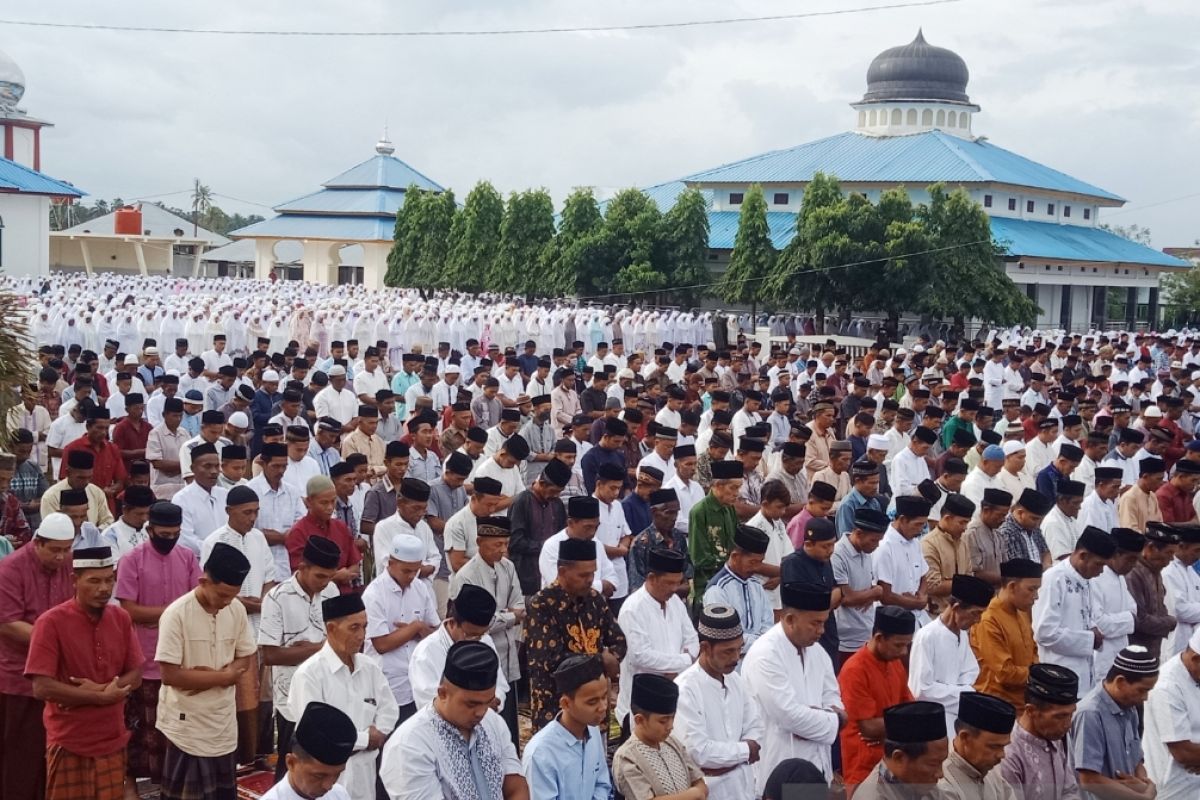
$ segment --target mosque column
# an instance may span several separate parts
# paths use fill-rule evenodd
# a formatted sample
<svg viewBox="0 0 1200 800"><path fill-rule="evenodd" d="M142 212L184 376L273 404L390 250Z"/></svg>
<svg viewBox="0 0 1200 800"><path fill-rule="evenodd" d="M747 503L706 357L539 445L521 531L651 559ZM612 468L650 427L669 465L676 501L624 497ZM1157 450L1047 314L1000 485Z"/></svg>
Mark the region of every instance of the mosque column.
<svg viewBox="0 0 1200 800"><path fill-rule="evenodd" d="M84 238L76 239L79 243L83 262L86 273L90 278L94 275L90 251L88 245L88 241Z"/></svg>
<svg viewBox="0 0 1200 800"><path fill-rule="evenodd" d="M255 264L254 277L258 280L267 280L275 265L274 249L278 239L255 239Z"/></svg>
<svg viewBox="0 0 1200 800"><path fill-rule="evenodd" d="M314 283L329 284L336 282L336 274L333 281L330 280L331 265L330 252L330 243L325 241L311 240L303 240L303 280Z"/></svg>
<svg viewBox="0 0 1200 800"><path fill-rule="evenodd" d="M362 244L363 250L363 285L370 290L381 290L384 286L384 279L387 269L387 259L392 247L392 242L366 242Z"/></svg>
<svg viewBox="0 0 1200 800"><path fill-rule="evenodd" d="M148 272L143 245L143 241L138 240L133 241L135 255L140 274L144 277L148 276Z"/></svg>
<svg viewBox="0 0 1200 800"><path fill-rule="evenodd" d="M1136 329L1138 297L1138 291L1137 287L1128 287L1127 293L1125 313L1126 321L1126 330L1132 331Z"/></svg>

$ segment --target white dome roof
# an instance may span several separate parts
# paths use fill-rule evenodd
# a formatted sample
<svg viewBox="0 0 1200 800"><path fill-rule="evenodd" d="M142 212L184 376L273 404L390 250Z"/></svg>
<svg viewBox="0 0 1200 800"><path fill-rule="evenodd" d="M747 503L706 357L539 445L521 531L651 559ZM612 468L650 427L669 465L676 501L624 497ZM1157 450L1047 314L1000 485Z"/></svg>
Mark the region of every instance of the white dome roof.
<svg viewBox="0 0 1200 800"><path fill-rule="evenodd" d="M0 52L0 109L7 110L15 110L24 93L26 86L24 73L13 59L5 53Z"/></svg>

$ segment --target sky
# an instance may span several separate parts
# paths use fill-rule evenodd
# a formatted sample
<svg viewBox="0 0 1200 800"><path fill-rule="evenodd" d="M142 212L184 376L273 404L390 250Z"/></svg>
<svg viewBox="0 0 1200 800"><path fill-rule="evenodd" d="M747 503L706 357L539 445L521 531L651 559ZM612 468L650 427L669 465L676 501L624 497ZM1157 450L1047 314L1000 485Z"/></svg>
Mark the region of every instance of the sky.
<svg viewBox="0 0 1200 800"><path fill-rule="evenodd" d="M870 60L881 50L910 41L920 27L929 42L959 52L970 69L969 95L982 109L973 122L975 135L1123 196L1130 201L1124 209L1101 209L1101 222L1149 227L1156 247L1191 245L1200 235L1200 75L1200 4L1181 0L957 0L940 4L778 21L639 31L537 35L406 38L333 38L220 36L33 28L0 23L0 47L22 67L28 84L22 108L56 124L43 135L42 169L98 197L147 198L185 207L194 177L209 186L226 212L270 214L268 207L314 191L321 182L370 157L385 126L400 159L463 197L478 180L488 179L502 192L545 186L559 203L574 187L593 186L603 195L627 186L646 186L777 148L792 146L851 129ZM5 19L89 24L291 30L465 30L621 25L842 10L887 4L890 0L667 0L656 2L554 0L352 1L345 5L305 0L180 4L130 0L113 5L60 0L0 12Z"/></svg>

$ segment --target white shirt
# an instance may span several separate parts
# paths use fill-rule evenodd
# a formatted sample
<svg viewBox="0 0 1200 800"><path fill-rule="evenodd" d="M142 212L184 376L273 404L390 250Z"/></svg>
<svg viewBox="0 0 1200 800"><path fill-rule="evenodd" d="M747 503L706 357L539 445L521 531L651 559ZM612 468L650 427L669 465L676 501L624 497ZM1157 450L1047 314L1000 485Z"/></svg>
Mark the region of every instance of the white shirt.
<svg viewBox="0 0 1200 800"><path fill-rule="evenodd" d="M1070 479L1083 483L1085 487L1085 497L1093 493L1095 488L1095 470L1098 465L1095 461L1085 454L1080 463L1072 473Z"/></svg>
<svg viewBox="0 0 1200 800"><path fill-rule="evenodd" d="M617 720L624 720L630 711L632 677L637 673L677 674L690 667L700 652L698 638L683 601L673 593L663 607L642 586L627 597L619 612L618 623L627 636L628 652L620 664L619 692L616 707Z"/></svg>
<svg viewBox="0 0 1200 800"><path fill-rule="evenodd" d="M604 558L608 560L615 575L613 599L620 599L628 595L628 570L625 556L609 557L599 550L603 546L618 546L621 538L632 534L626 521L622 504L618 501L608 504L599 502L600 521L595 537L598 550L598 558Z"/></svg>
<svg viewBox="0 0 1200 800"><path fill-rule="evenodd" d="M895 594L916 593L919 589L921 578L928 572L929 566L923 554L918 536L907 541L894 526L889 526L878 548L873 555L873 563L878 582L887 582ZM930 620L924 608L913 612L918 626L922 626Z"/></svg>
<svg viewBox="0 0 1200 800"><path fill-rule="evenodd" d="M1078 518L1081 529L1090 525L1101 529L1107 532L1118 526L1118 516L1115 501L1101 499L1097 492L1093 491L1085 497L1081 507Z"/></svg>
<svg viewBox="0 0 1200 800"><path fill-rule="evenodd" d="M720 776L705 776L709 800L743 800L755 796L754 767L748 764L749 750L748 740L762 742L766 730L756 701L752 698L741 675L735 672L717 681L695 662L674 679L680 691L673 733L701 769L736 768Z"/></svg>
<svg viewBox="0 0 1200 800"><path fill-rule="evenodd" d="M1165 602L1168 613L1176 617L1177 623L1175 628L1167 637L1163 645L1162 655L1163 659L1181 652L1187 645L1193 632L1200 623L1200 575L1190 566L1186 566L1176 557L1162 570L1162 578L1165 590Z"/></svg>
<svg viewBox="0 0 1200 800"><path fill-rule="evenodd" d="M1180 656L1177 655L1163 662L1157 683L1149 695L1145 708L1145 730L1142 742L1147 773L1157 787L1157 800L1193 800L1200 795L1200 776L1189 771L1175 761L1167 747L1167 743L1186 741L1200 745L1200 688L1187 671Z"/></svg>
<svg viewBox="0 0 1200 800"><path fill-rule="evenodd" d="M290 784L290 777L286 776L262 796L261 800L308 800L307 796L303 796L296 792ZM336 784L328 792L322 795L318 800L351 800L351 796L343 786Z"/></svg>
<svg viewBox="0 0 1200 800"><path fill-rule="evenodd" d="M932 478L928 465L924 458L916 455L909 446L898 453L891 461L889 468L889 485L895 497L917 494L917 487L924 481Z"/></svg>
<svg viewBox="0 0 1200 800"><path fill-rule="evenodd" d="M1083 579L1067 558L1054 564L1043 574L1043 583L1033 609L1032 617L1035 640L1038 646L1039 661L1058 664L1074 671L1079 678L1079 697L1084 696L1093 687L1094 622L1089 581Z"/></svg>
<svg viewBox="0 0 1200 800"><path fill-rule="evenodd" d="M1056 504L1045 517L1041 525L1041 529L1046 541L1053 559L1057 560L1071 554L1083 529L1078 518L1072 518L1063 513Z"/></svg>
<svg viewBox="0 0 1200 800"><path fill-rule="evenodd" d="M383 748L380 776L391 800L442 800L460 797L451 772L447 767L451 754L447 753L435 726L438 715L432 704L423 707L401 725ZM522 774L521 765L506 722L490 708L478 727L486 733L487 739L500 761L505 776ZM467 747L471 749L479 746L480 740L477 730L473 731ZM368 798L374 796L368 792L354 797Z"/></svg>
<svg viewBox="0 0 1200 800"><path fill-rule="evenodd" d="M251 568L243 581L238 596L262 599L265 585L277 582L274 557L264 535L255 527L243 535L233 530L226 524L218 528L207 536L201 546L200 561L201 565L207 562L209 556L217 543L223 543L235 548L246 556ZM260 614L248 612L247 613L256 637L259 630Z"/></svg>
<svg viewBox="0 0 1200 800"><path fill-rule="evenodd" d="M293 461L289 456L282 481L286 483L301 497L305 497L307 493L307 483L309 479L321 474L320 465L311 455L306 454L300 461Z"/></svg>
<svg viewBox="0 0 1200 800"><path fill-rule="evenodd" d="M374 399L376 392L391 387L388 379L382 368L377 368L375 372L361 371L356 371L354 377L354 392L358 395L366 395ZM357 415L357 408L354 413Z"/></svg>
<svg viewBox="0 0 1200 800"><path fill-rule="evenodd" d="M262 473L247 482L248 487L255 491L259 499L259 512L256 522L256 527L261 530L268 530L286 534L296 522L304 516L306 511L302 498L304 493L298 491L285 480L281 480L278 489L272 489ZM269 545L274 558L277 578L291 574L289 554L285 544Z"/></svg>
<svg viewBox="0 0 1200 800"><path fill-rule="evenodd" d="M639 461L637 466L639 471L644 467L649 466L660 470L663 474L663 484L675 477L674 457L667 460L662 459L656 451L651 451Z"/></svg>
<svg viewBox="0 0 1200 800"><path fill-rule="evenodd" d="M477 553L477 527L478 519L471 509L469 503L452 515L445 523L443 534L444 547L447 552L453 549L464 553L469 560Z"/></svg>
<svg viewBox="0 0 1200 800"><path fill-rule="evenodd" d="M1099 650L1095 653L1093 663L1093 680L1097 685L1104 680L1118 653L1128 645L1128 637L1134 630L1137 608L1136 603L1128 589L1125 576L1118 575L1106 565L1101 575L1091 581L1093 618L1104 639Z"/></svg>
<svg viewBox="0 0 1200 800"><path fill-rule="evenodd" d="M502 468L494 457L483 456L479 459L470 478L471 482L480 477L489 477L501 482L501 491L504 496L513 498L526 488L522 479L520 469L516 466L509 468ZM505 510L499 514L507 517L509 511Z"/></svg>
<svg viewBox="0 0 1200 800"><path fill-rule="evenodd" d="M262 602L262 611L258 629L257 644L263 646L289 647L296 644L310 642L315 643L324 642L326 637L322 609L323 601L339 595L338 586L331 582L318 594L310 597L301 587L293 575L269 590ZM298 666L273 665L271 669L272 685L272 698L274 707L284 718L293 723L299 721L292 717L288 702L289 688Z"/></svg>
<svg viewBox="0 0 1200 800"><path fill-rule="evenodd" d="M140 544L148 540L149 536L144 527L137 529L132 528L119 517L115 522L103 531L102 536L111 548L114 558L118 561Z"/></svg>
<svg viewBox="0 0 1200 800"><path fill-rule="evenodd" d="M757 514L750 519L746 524L766 532L769 538L767 550L762 563L779 567L784 557L794 552L796 548L787 534L786 525L782 520L768 521L760 510ZM779 589L767 589L763 588L774 609L782 609Z"/></svg>
<svg viewBox="0 0 1200 800"><path fill-rule="evenodd" d="M426 706L436 697L438 687L442 678L448 651L453 644L444 622L436 631L419 642L413 652L409 666L409 677L414 701L418 707ZM505 677L502 663L498 666L497 675L496 696L502 707L509 690L509 685ZM496 651L495 644L491 636L485 633L480 640Z"/></svg>
<svg viewBox="0 0 1200 800"><path fill-rule="evenodd" d="M85 435L86 431L86 422L76 422L69 413L63 413L51 423L47 435L46 446L61 450L69 443ZM60 475L62 457L56 456L50 459L52 472L54 476Z"/></svg>
<svg viewBox="0 0 1200 800"><path fill-rule="evenodd" d="M374 797L377 752L367 749L371 725L384 734L391 733L398 720L398 706L379 665L368 656L355 653L353 672L327 644L297 668L291 679L288 704L291 717L298 721L309 701L323 701L341 710L349 716L358 732L354 751L337 783L346 789L351 798Z"/></svg>
<svg viewBox="0 0 1200 800"><path fill-rule="evenodd" d="M982 502L985 490L989 488L1001 488L998 476L990 476L977 466L968 473L961 486L960 493L969 499L978 506Z"/></svg>
<svg viewBox="0 0 1200 800"><path fill-rule="evenodd" d="M765 734L759 741L761 745L760 760L755 764L756 792L761 794L771 771L780 762L789 758L802 758L816 765L828 780L832 778L831 747L838 739L839 719L834 709L842 706L839 688L829 656L819 644L811 645L799 653L786 637L781 624L777 623L753 644L743 661L741 674L763 717Z"/></svg>
<svg viewBox="0 0 1200 800"><path fill-rule="evenodd" d="M502 371L495 375L499 384L499 389L498 394L506 397L511 400L515 400L524 390L522 378L519 369L514 376L510 378Z"/></svg>
<svg viewBox="0 0 1200 800"><path fill-rule="evenodd" d="M395 538L402 533L416 536L424 545L426 554L422 561L423 565L433 567L434 572L421 579L432 589L432 579L436 572L441 560L441 554L438 549L432 530L424 519L419 520L415 527L408 524L397 512L377 522L373 536L374 542L374 551L384 564L390 555Z"/></svg>
<svg viewBox="0 0 1200 800"><path fill-rule="evenodd" d="M559 549L561 542L568 538L566 531L562 530L550 537L543 543L538 562L542 588L551 585L557 578L557 566ZM602 546L597 540L597 571L592 586L598 592L602 593L602 582L607 581L611 584L616 585L616 576L610 560L606 558L600 550Z"/></svg>
<svg viewBox="0 0 1200 800"><path fill-rule="evenodd" d="M884 460L884 465L890 468L891 463L899 453L909 448L911 441L911 432L901 432L897 428L893 427L887 431L885 435L888 439L889 443L888 451ZM889 486L890 484L891 474L889 471Z"/></svg>
<svg viewBox="0 0 1200 800"><path fill-rule="evenodd" d="M407 588L401 588L383 566L377 576L362 593L368 619L364 651L377 659L399 706L414 702L409 679L409 662L418 641L412 640L386 653L379 653L372 644L372 639L392 633L396 628L418 619L433 627L440 624L433 592L425 581L413 580Z"/></svg>
<svg viewBox="0 0 1200 800"><path fill-rule="evenodd" d="M1036 481L1037 475L1056 458L1057 447L1053 443L1045 443L1036 437L1025 444L1025 450L1026 454L1025 473Z"/></svg>
<svg viewBox="0 0 1200 800"><path fill-rule="evenodd" d="M359 401L354 392L345 387L341 391L335 390L333 386L329 385L316 394L313 401L314 411L318 417L332 417L344 425L357 416Z"/></svg>
<svg viewBox="0 0 1200 800"><path fill-rule="evenodd" d="M918 630L914 636L910 651L908 686L916 700L930 701L942 704L946 713L947 730L953 730L953 722L957 718L959 697L963 691L973 691L973 685L979 673L978 663L970 646L967 632L953 633L939 617Z"/></svg>
<svg viewBox="0 0 1200 800"><path fill-rule="evenodd" d="M214 486L210 493L193 481L178 492L171 498L171 502L180 507L182 511L182 520L179 538L179 543L190 548L199 556L203 541L213 532L227 523L226 500L229 491L219 486Z"/></svg>
<svg viewBox="0 0 1200 800"><path fill-rule="evenodd" d="M704 491L700 484L694 480L684 483L676 473L672 478L664 483L664 488L675 489L680 508L675 525L684 535L688 534L690 508L704 499Z"/></svg>

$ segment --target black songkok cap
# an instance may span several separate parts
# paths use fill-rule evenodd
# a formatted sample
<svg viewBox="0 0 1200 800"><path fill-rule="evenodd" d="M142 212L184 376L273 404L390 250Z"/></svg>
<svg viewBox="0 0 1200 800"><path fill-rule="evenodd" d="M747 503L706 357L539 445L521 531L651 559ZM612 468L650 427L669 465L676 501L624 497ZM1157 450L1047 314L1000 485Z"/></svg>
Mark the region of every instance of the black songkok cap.
<svg viewBox="0 0 1200 800"><path fill-rule="evenodd" d="M72 450L67 455L67 467L73 469L85 470L94 468L95 457L91 451L85 450Z"/></svg>
<svg viewBox="0 0 1200 800"><path fill-rule="evenodd" d="M885 738L890 741L907 744L925 743L947 738L946 719L945 710L940 703L925 701L916 701L896 705L884 709L883 716L885 731Z"/></svg>
<svg viewBox="0 0 1200 800"><path fill-rule="evenodd" d="M428 484L419 479L406 477L402 479L399 489L399 495L406 499L421 502L428 501L430 494L430 489Z"/></svg>
<svg viewBox="0 0 1200 800"><path fill-rule="evenodd" d="M584 540L568 537L559 543L558 561L569 562L595 561L597 557L597 548L594 540Z"/></svg>
<svg viewBox="0 0 1200 800"><path fill-rule="evenodd" d="M295 728L294 742L313 758L329 766L341 766L347 762L354 749L357 739L357 730L352 720L342 710L320 701L310 701L306 706Z"/></svg>
<svg viewBox="0 0 1200 800"><path fill-rule="evenodd" d="M678 496L675 489L658 489L650 493L648 500L649 506L656 506L663 505L678 501Z"/></svg>
<svg viewBox="0 0 1200 800"><path fill-rule="evenodd" d="M713 480L739 479L743 477L744 471L743 465L739 461L733 460L723 460L711 463L711 472Z"/></svg>
<svg viewBox="0 0 1200 800"><path fill-rule="evenodd" d="M1032 488L1027 488L1023 492L1018 502L1018 505L1034 514L1041 515L1047 514L1053 506L1053 501L1037 490Z"/></svg>
<svg viewBox="0 0 1200 800"><path fill-rule="evenodd" d="M485 476L481 476L476 478L473 484L476 494L495 496L500 496L504 486L496 479Z"/></svg>
<svg viewBox="0 0 1200 800"><path fill-rule="evenodd" d="M567 518L579 520L599 519L599 502L595 497L587 496L575 496L568 499Z"/></svg>
<svg viewBox="0 0 1200 800"><path fill-rule="evenodd" d="M473 464L469 456L462 452L455 451L450 454L445 466L446 471L462 476L467 476L470 474Z"/></svg>
<svg viewBox="0 0 1200 800"><path fill-rule="evenodd" d="M1071 669L1055 664L1042 662L1030 665L1027 687L1027 693L1040 701L1058 705L1071 705L1078 702L1078 676Z"/></svg>
<svg viewBox="0 0 1200 800"><path fill-rule="evenodd" d="M388 460L400 458L408 458L410 455L410 448L408 444L398 441L393 441L388 443L385 449L385 459Z"/></svg>
<svg viewBox="0 0 1200 800"><path fill-rule="evenodd" d="M902 517L915 517L928 516L932 506L930 502L922 497L913 495L914 496L902 496L895 498L896 512L897 518Z"/></svg>
<svg viewBox="0 0 1200 800"><path fill-rule="evenodd" d="M1038 578L1042 577L1043 570L1041 564L1025 558L1017 558L1008 561L1002 562L1000 566L1000 573L1002 578L1011 579Z"/></svg>
<svg viewBox="0 0 1200 800"><path fill-rule="evenodd" d="M931 445L937 442L937 436L936 432L929 428L919 427L913 431L913 437L920 442Z"/></svg>
<svg viewBox="0 0 1200 800"><path fill-rule="evenodd" d="M963 574L955 574L952 579L951 596L966 605L982 608L987 608L994 595L994 590L990 584L975 576Z"/></svg>
<svg viewBox="0 0 1200 800"><path fill-rule="evenodd" d="M60 507L87 505L89 501L85 489L66 489L60 492L59 501Z"/></svg>
<svg viewBox="0 0 1200 800"><path fill-rule="evenodd" d="M545 481L560 488L565 487L570 480L571 474L571 468L562 461L557 459L553 459L547 463L541 475Z"/></svg>
<svg viewBox="0 0 1200 800"><path fill-rule="evenodd" d="M783 607L804 611L829 611L831 606L831 592L819 585L811 583L790 582L780 585L780 599Z"/></svg>
<svg viewBox="0 0 1200 800"><path fill-rule="evenodd" d="M226 422L225 415L221 412L217 410L209 410L203 412L201 418L201 425L221 425Z"/></svg>
<svg viewBox="0 0 1200 800"><path fill-rule="evenodd" d="M948 515L971 518L974 514L975 510L975 503L962 494L952 493L947 496L943 504L941 511L943 516Z"/></svg>
<svg viewBox="0 0 1200 800"><path fill-rule="evenodd" d="M123 502L126 506L138 508L147 508L153 505L156 501L156 497L153 491L147 486L133 485L126 488L123 494Z"/></svg>
<svg viewBox="0 0 1200 800"><path fill-rule="evenodd" d="M596 476L597 480L612 481L624 481L626 476L625 472L619 465L609 462L599 465L596 471Z"/></svg>
<svg viewBox="0 0 1200 800"><path fill-rule="evenodd" d="M836 488L831 484L821 481L815 481L810 488L810 496L822 501L831 502L836 501Z"/></svg>
<svg viewBox="0 0 1200 800"><path fill-rule="evenodd" d="M999 734L1010 734L1016 720L1016 711L1011 703L993 695L972 691L960 693L958 718L963 723L984 731Z"/></svg>
<svg viewBox="0 0 1200 800"><path fill-rule="evenodd" d="M245 447L241 445L230 444L225 446L220 453L220 457L222 461L243 460L247 460L247 451Z"/></svg>
<svg viewBox="0 0 1200 800"><path fill-rule="evenodd" d="M1012 503L1012 495L1008 492L1000 489L988 488L984 490L982 502L985 505L1000 507L1011 507Z"/></svg>
<svg viewBox="0 0 1200 800"><path fill-rule="evenodd" d="M468 691L483 691L495 687L499 665L498 655L490 646L480 641L468 641L455 642L448 650L442 676L445 681Z"/></svg>
<svg viewBox="0 0 1200 800"><path fill-rule="evenodd" d="M894 606L881 606L876 609L873 630L883 635L912 635L915 631L915 615L909 610Z"/></svg>
<svg viewBox="0 0 1200 800"><path fill-rule="evenodd" d="M867 532L881 533L885 532L889 524L889 519L886 514L871 508L863 507L855 511L854 518L854 527Z"/></svg>
<svg viewBox="0 0 1200 800"><path fill-rule="evenodd" d="M256 492L247 485L238 485L229 490L226 499L226 508L234 507L250 503L255 503L259 502L259 498Z"/></svg>
<svg viewBox="0 0 1200 800"><path fill-rule="evenodd" d="M350 593L343 595L338 595L322 601L322 613L324 621L328 622L365 611L365 605L360 594L356 593Z"/></svg>
<svg viewBox="0 0 1200 800"><path fill-rule="evenodd" d="M1141 459L1139 465L1139 476L1148 474L1164 472L1165 468L1165 462L1161 458L1151 456Z"/></svg>
<svg viewBox="0 0 1200 800"><path fill-rule="evenodd" d="M836 528L833 522L827 518L813 517L806 522L804 536L804 541L811 542L820 542L829 541L835 539L837 535Z"/></svg>
<svg viewBox="0 0 1200 800"><path fill-rule="evenodd" d="M325 536L312 536L306 541L301 558L309 564L326 569L337 569L341 556L341 550L337 543Z"/></svg>
<svg viewBox="0 0 1200 800"><path fill-rule="evenodd" d="M283 458L287 457L287 445L279 442L264 443L260 453L261 457L264 462L268 461L274 458Z"/></svg>
<svg viewBox="0 0 1200 800"><path fill-rule="evenodd" d="M1141 552L1146 542L1146 538L1140 533L1133 529L1120 527L1116 527L1111 530L1110 534L1117 548L1122 551L1129 552Z"/></svg>
<svg viewBox="0 0 1200 800"><path fill-rule="evenodd" d="M769 545L769 536L759 528L744 524L739 524L734 533L733 540L736 547L749 553L762 555L766 553Z"/></svg>
<svg viewBox="0 0 1200 800"><path fill-rule="evenodd" d="M631 706L643 712L669 715L675 713L678 701L679 688L673 681L661 675L649 673L640 673L633 676L631 690Z"/></svg>
<svg viewBox="0 0 1200 800"><path fill-rule="evenodd" d="M1108 533L1099 528L1088 525L1081 533L1075 547L1086 551L1101 558L1110 558L1116 553L1116 544Z"/></svg>
<svg viewBox="0 0 1200 800"><path fill-rule="evenodd" d="M561 696L575 691L586 684L599 679L605 675L601 658L597 655L591 654L576 654L565 657L553 673L556 691Z"/></svg>
<svg viewBox="0 0 1200 800"><path fill-rule="evenodd" d="M159 501L152 504L150 508L148 522L153 525L167 527L180 526L182 521L182 510L179 506L167 501Z"/></svg>
<svg viewBox="0 0 1200 800"><path fill-rule="evenodd" d="M190 452L193 462L204 456L210 455L219 456L218 451L215 445L210 443L202 441L193 447Z"/></svg>
<svg viewBox="0 0 1200 800"><path fill-rule="evenodd" d="M204 566L204 570L212 580L225 585L240 587L244 581L250 570L250 563L244 554L235 548L219 541L214 546Z"/></svg>
<svg viewBox="0 0 1200 800"><path fill-rule="evenodd" d="M1081 448L1073 444L1065 443L1060 446L1058 454L1059 457L1075 463L1081 462L1084 454Z"/></svg>
<svg viewBox="0 0 1200 800"><path fill-rule="evenodd" d="M647 560L648 571L652 573L681 573L685 572L686 561L683 555L673 550L663 547L655 547L650 550Z"/></svg>
<svg viewBox="0 0 1200 800"><path fill-rule="evenodd" d="M495 597L485 589L479 586L463 583L453 601L453 614L465 622L479 626L490 626L495 615L497 607L497 603Z"/></svg>

